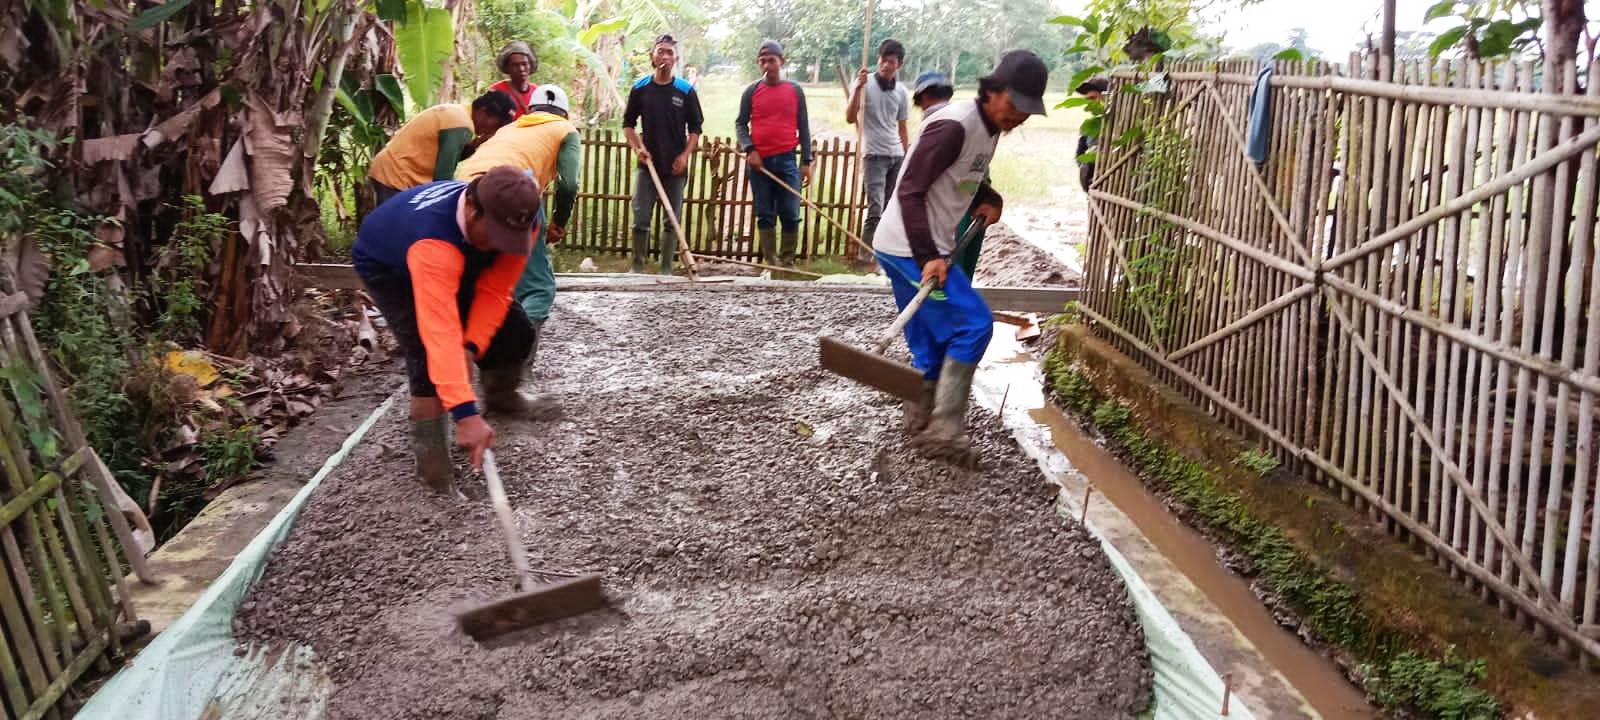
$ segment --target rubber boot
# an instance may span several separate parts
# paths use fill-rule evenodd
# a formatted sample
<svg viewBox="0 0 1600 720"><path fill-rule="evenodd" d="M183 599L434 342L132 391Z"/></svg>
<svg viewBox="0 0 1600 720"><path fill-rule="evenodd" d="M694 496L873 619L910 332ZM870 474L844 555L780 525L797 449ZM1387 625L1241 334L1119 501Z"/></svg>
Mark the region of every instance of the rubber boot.
<svg viewBox="0 0 1600 720"><path fill-rule="evenodd" d="M930 420L935 400L937 381L925 379L922 383L919 401L904 401L903 406L903 432L908 436L913 437L925 430Z"/></svg>
<svg viewBox="0 0 1600 720"><path fill-rule="evenodd" d="M776 265L778 260L777 253L777 232L775 228L758 228L757 233L762 262L769 265Z"/></svg>
<svg viewBox="0 0 1600 720"><path fill-rule="evenodd" d="M781 259L784 266L791 267L795 265L798 246L799 244L799 230L783 230L781 237Z"/></svg>
<svg viewBox="0 0 1600 720"><path fill-rule="evenodd" d="M660 275L669 276L673 274L673 262L678 250L678 243L676 233L670 230L662 232L659 242L660 264Z"/></svg>
<svg viewBox="0 0 1600 720"><path fill-rule="evenodd" d="M445 493L450 490L454 475L450 452L449 427L449 415L441 415L432 419L411 421L411 435L417 479L425 486L436 492Z"/></svg>
<svg viewBox="0 0 1600 720"><path fill-rule="evenodd" d="M480 369L480 380L483 392L484 408L487 415L505 416L529 420L552 420L561 416L561 409L551 396L524 393L519 390L523 375L523 367L518 365L508 367Z"/></svg>
<svg viewBox="0 0 1600 720"><path fill-rule="evenodd" d="M648 230L632 229L632 256L631 273L643 273L648 249L650 234Z"/></svg>
<svg viewBox="0 0 1600 720"><path fill-rule="evenodd" d="M926 457L947 462L962 468L975 469L979 468L979 459L971 447L966 435L965 420L976 364L961 362L945 358L935 392L933 409L927 427L911 441Z"/></svg>
<svg viewBox="0 0 1600 720"><path fill-rule="evenodd" d="M857 245L852 245L849 257L852 258L852 264L859 267L869 267L875 260L873 252ZM861 239L869 248L873 246L875 237L876 228L864 232Z"/></svg>

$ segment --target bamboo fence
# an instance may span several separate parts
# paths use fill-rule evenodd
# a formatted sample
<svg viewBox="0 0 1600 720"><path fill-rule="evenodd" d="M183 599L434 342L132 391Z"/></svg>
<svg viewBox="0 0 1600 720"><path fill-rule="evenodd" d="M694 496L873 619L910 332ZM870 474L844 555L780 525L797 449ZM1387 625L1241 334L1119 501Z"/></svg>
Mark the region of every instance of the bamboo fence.
<svg viewBox="0 0 1600 720"><path fill-rule="evenodd" d="M1575 91L1576 68L1566 67L1556 88L1531 63L1403 62L1387 84L1369 59L1354 55L1347 66L1278 62L1271 79L1270 158L1259 168L1244 152L1257 67L1253 62L1171 66L1166 93L1111 92L1103 138L1118 138L1135 125L1147 131L1119 147L1104 141L1091 194L1090 242L1081 310L1102 335L1235 428L1269 443L1285 464L1338 489L1345 498L1561 647L1600 658L1600 513L1594 511L1600 473L1596 401L1600 399L1600 283L1595 279L1597 143L1600 138L1600 86ZM1125 86L1148 78L1124 73L1115 80ZM1176 154L1185 160L1175 169L1160 163Z"/></svg>
<svg viewBox="0 0 1600 720"><path fill-rule="evenodd" d="M702 137L699 151L691 156L681 222L696 257L757 260L761 253L754 240L755 216L747 177L748 165L732 139ZM608 130L591 130L584 133L579 198L564 246L595 253L627 254L631 252L632 198L638 161L619 132ZM853 142L837 138L816 142L812 185L804 190L808 198L836 223L859 229L864 219L865 201ZM846 254L850 241L827 221L812 217L816 211L804 207L799 256L808 259ZM653 233L660 233L667 222L658 204L652 223ZM657 250L653 241L649 252L654 256Z"/></svg>
<svg viewBox="0 0 1600 720"><path fill-rule="evenodd" d="M92 667L103 673L113 669L107 654L121 653L121 627L136 620L123 579L124 567L116 537L128 537L129 527L110 500L110 475L83 438L27 321L28 298L15 291L9 270L0 262L0 467L0 547L4 571L0 576L0 705L8 719L58 718L69 714L63 703L69 688ZM144 574L141 559L128 558Z"/></svg>

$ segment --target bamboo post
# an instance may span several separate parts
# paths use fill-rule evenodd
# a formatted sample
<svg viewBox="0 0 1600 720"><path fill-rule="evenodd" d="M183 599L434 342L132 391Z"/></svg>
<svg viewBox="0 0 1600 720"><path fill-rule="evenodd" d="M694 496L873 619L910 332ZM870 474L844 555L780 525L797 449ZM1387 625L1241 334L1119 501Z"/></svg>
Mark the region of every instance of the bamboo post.
<svg viewBox="0 0 1600 720"><path fill-rule="evenodd" d="M856 130L856 148L855 159L862 195L864 199L868 180L866 176L867 170L865 159L865 135L864 120L866 109L866 89L863 88L855 120ZM861 69L867 69L871 60L872 50L871 44L873 16L875 7L875 0L868 0L865 7ZM874 258L870 246L866 247L867 258ZM847 92L847 102L850 97Z"/></svg>
<svg viewBox="0 0 1600 720"><path fill-rule="evenodd" d="M1560 594L1564 609L1570 616L1577 611L1577 588L1580 575L1579 556L1586 512L1591 519L1590 538L1600 538L1600 530L1593 529L1593 525L1600 525L1600 512L1595 512L1592 506L1596 499L1589 495L1594 448L1595 394L1580 392L1573 497L1570 511ZM1582 372L1589 375L1600 374L1600 313L1600 283L1591 279L1587 311L1588 322ZM1590 562L1583 573L1586 579L1582 608L1582 624L1595 625L1596 586L1600 579L1600 544L1590 542ZM1576 274L1594 260L1589 254L1596 223L1594 213L1584 212L1579 215L1574 234L1576 251L1571 266ZM1579 171L1575 208L1594 208L1596 200L1597 170L1595 154L1585 154ZM1582 283L1569 281L1566 337L1573 337L1579 315ZM1600 96L1600 84L1590 81L1588 91L1590 97ZM1588 78L1600 77L1600 63L1590 65ZM1593 116L1585 119L1586 126L1593 127L1597 121Z"/></svg>

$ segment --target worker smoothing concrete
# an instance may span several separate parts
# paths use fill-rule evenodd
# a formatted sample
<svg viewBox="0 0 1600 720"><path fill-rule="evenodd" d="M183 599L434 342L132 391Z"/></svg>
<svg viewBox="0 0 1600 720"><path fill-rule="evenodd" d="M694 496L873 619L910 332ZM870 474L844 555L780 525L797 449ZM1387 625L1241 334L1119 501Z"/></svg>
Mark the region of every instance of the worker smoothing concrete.
<svg viewBox="0 0 1600 720"><path fill-rule="evenodd" d="M952 102L930 114L907 154L897 188L875 236L874 248L891 281L897 305L903 309L918 292L917 277L938 287L904 328L915 366L925 377L921 400L905 404L905 431L914 434L913 444L930 456L969 466L978 462L966 438L965 418L974 372L992 336L992 311L974 289L966 272L950 263L961 219L968 210L988 224L999 220L1003 201L986 179L1000 134L1019 127L1032 115L1044 115L1043 97L1049 70L1038 56L1024 49L1005 52L995 70L980 80L977 100Z"/></svg>
<svg viewBox="0 0 1600 720"><path fill-rule="evenodd" d="M546 84L535 90L529 111L481 145L472 157L461 163L456 179L470 181L499 166L511 166L531 173L542 188L554 185L554 208L547 222L541 216L539 233L515 292L515 299L532 325L534 346L530 356L537 353L538 340L551 309L557 288L548 246L563 239L576 201L580 180L582 148L580 134L569 120L569 101L564 91L556 85Z"/></svg>
<svg viewBox="0 0 1600 720"><path fill-rule="evenodd" d="M522 169L502 165L471 182L439 181L408 189L377 208L362 223L352 250L353 264L404 352L411 398L412 443L419 479L433 490L448 491L454 475L449 453L447 418L456 421L456 442L468 451L473 466L481 467L483 454L493 443L496 435L479 411L526 418L538 410L536 403L517 390L533 340L532 326L510 297L538 231L541 195L538 183ZM480 409L470 381L468 362L478 365L485 401Z"/></svg>
<svg viewBox="0 0 1600 720"><path fill-rule="evenodd" d="M491 90L473 101L470 106L454 103L437 105L421 112L403 125L370 163L369 177L378 205L404 190L433 181L454 179L457 166L465 154L515 118L513 100L503 93Z"/></svg>

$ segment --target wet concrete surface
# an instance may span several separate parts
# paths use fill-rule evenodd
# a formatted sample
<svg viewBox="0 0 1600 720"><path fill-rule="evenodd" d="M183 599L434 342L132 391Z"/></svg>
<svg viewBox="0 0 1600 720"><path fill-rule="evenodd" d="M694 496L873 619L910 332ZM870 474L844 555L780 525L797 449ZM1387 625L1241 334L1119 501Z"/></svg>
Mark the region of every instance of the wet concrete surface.
<svg viewBox="0 0 1600 720"><path fill-rule="evenodd" d="M147 558L157 582L145 585L130 573L126 580L138 616L151 622L153 638L189 609L246 546L293 497L380 401L405 383L396 375L401 365L387 360L351 369L334 387L329 398L307 419L288 431L276 446L273 459L251 473L249 478L222 492L175 536L160 546Z"/></svg>
<svg viewBox="0 0 1600 720"><path fill-rule="evenodd" d="M964 472L916 458L898 437L899 403L818 369L815 356L819 333L865 345L893 319L893 305L882 295L816 293L736 296L689 290L672 293L563 293L546 331L534 384L560 398L568 415L555 423L500 423L499 461L530 558L537 568L604 572L611 608L477 645L455 630L452 612L515 590L478 478L463 479L467 502L425 495L410 478L407 432L399 412L383 420L318 492L239 610L235 634L246 643L311 645L334 681L327 715L337 718L714 717L1131 717L1149 704L1152 678L1141 632L1123 586L1091 535L1053 511L1053 488L988 411L973 409L974 441L988 462L985 472Z"/></svg>

